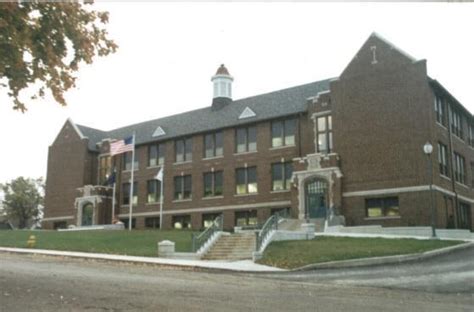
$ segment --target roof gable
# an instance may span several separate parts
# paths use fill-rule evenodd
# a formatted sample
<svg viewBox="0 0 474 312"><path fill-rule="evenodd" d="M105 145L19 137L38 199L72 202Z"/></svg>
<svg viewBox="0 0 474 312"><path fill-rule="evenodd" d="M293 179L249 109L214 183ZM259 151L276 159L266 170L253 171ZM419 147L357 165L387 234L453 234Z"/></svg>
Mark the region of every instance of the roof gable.
<svg viewBox="0 0 474 312"><path fill-rule="evenodd" d="M157 137L165 135L166 133L161 126L158 126L154 132L152 136L153 137Z"/></svg>
<svg viewBox="0 0 474 312"><path fill-rule="evenodd" d="M239 119L244 119L249 118L256 117L256 113L251 109L248 107L246 107L243 111L238 118Z"/></svg>

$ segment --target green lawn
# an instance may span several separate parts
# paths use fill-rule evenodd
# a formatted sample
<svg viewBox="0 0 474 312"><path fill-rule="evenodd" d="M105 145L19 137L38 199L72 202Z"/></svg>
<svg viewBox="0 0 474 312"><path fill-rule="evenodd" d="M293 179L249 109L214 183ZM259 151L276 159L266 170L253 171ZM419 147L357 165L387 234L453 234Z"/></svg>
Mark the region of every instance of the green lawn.
<svg viewBox="0 0 474 312"><path fill-rule="evenodd" d="M359 238L330 237L319 237L315 239L303 241L288 241L274 242L269 245L265 251L262 259L258 261L259 263L283 268L292 269L315 263L361 258L385 256L418 253L459 244L464 242L456 241L424 240L408 239Z"/></svg>
<svg viewBox="0 0 474 312"><path fill-rule="evenodd" d="M0 232L0 247L13 247L26 248L29 235L36 235L36 249L45 249L91 252L126 255L141 256L157 256L157 243L163 240L169 240L175 242L175 247L177 252L190 252L192 248L192 231L165 230L161 231L157 230L135 230L130 232L125 230L95 231L80 231L72 232L46 231L6 230Z"/></svg>

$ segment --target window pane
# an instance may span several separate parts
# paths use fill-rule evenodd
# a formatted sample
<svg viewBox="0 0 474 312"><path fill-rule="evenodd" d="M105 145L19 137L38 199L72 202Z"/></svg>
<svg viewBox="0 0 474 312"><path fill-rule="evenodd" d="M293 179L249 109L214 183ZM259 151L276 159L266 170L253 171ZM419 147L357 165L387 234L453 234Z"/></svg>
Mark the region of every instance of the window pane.
<svg viewBox="0 0 474 312"><path fill-rule="evenodd" d="M245 169L243 168L238 168L240 169L236 169L236 194L245 194L246 192L245 172Z"/></svg>
<svg viewBox="0 0 474 312"><path fill-rule="evenodd" d="M184 198L191 198L192 188L192 183L191 176L189 175L185 176L184 177Z"/></svg>
<svg viewBox="0 0 474 312"><path fill-rule="evenodd" d="M291 119L285 121L285 145L294 145L295 143L296 123L296 119Z"/></svg>
<svg viewBox="0 0 474 312"><path fill-rule="evenodd" d="M241 128L236 130L236 150L238 153L246 151L246 130L245 128Z"/></svg>
<svg viewBox="0 0 474 312"><path fill-rule="evenodd" d="M248 128L248 151L256 151L257 149L257 133L256 126L252 126Z"/></svg>
<svg viewBox="0 0 474 312"><path fill-rule="evenodd" d="M330 115L326 118L328 118L327 123L328 130L332 130L332 116Z"/></svg>
<svg viewBox="0 0 474 312"><path fill-rule="evenodd" d="M247 168L248 172L247 174L248 182L248 192L251 193L256 193L258 192L257 185L257 178L256 167L249 167L251 168Z"/></svg>
<svg viewBox="0 0 474 312"><path fill-rule="evenodd" d="M283 180L283 168L282 170L283 165L280 163L276 163L278 164L272 164L272 188L274 191L277 190L282 190L284 189Z"/></svg>
<svg viewBox="0 0 474 312"><path fill-rule="evenodd" d="M327 144L326 139L326 133L323 133L318 135L318 151L321 152L326 152L326 148Z"/></svg>
<svg viewBox="0 0 474 312"><path fill-rule="evenodd" d="M333 139L332 132L330 132L328 133L329 139L329 151L330 153L333 148Z"/></svg>
<svg viewBox="0 0 474 312"><path fill-rule="evenodd" d="M205 156L206 158L213 157L214 155L214 147L213 134L209 134L205 135Z"/></svg>
<svg viewBox="0 0 474 312"><path fill-rule="evenodd" d="M217 132L215 135L215 156L222 156L223 154L223 133L221 132Z"/></svg>
<svg viewBox="0 0 474 312"><path fill-rule="evenodd" d="M374 207L372 208L368 208L367 213L368 213L368 217L381 217L382 215L382 208L380 207Z"/></svg>
<svg viewBox="0 0 474 312"><path fill-rule="evenodd" d="M185 140L185 161L191 161L192 159L192 140L193 139L189 138Z"/></svg>
<svg viewBox="0 0 474 312"><path fill-rule="evenodd" d="M205 173L204 176L204 195L205 197L214 195L213 194L212 185L212 173Z"/></svg>
<svg viewBox="0 0 474 312"><path fill-rule="evenodd" d="M184 142L183 140L179 140L175 142L176 154L176 162L183 162L184 160Z"/></svg>
<svg viewBox="0 0 474 312"><path fill-rule="evenodd" d="M178 200L180 199L184 199L182 197L182 177L174 177L174 198Z"/></svg>
<svg viewBox="0 0 474 312"><path fill-rule="evenodd" d="M215 177L214 186L214 194L215 196L219 196L222 195L223 189L223 172L221 171L219 171L214 173Z"/></svg>
<svg viewBox="0 0 474 312"><path fill-rule="evenodd" d="M282 122L273 122L272 125L272 132L271 130L272 138L272 147L276 147L284 145L283 144L283 126Z"/></svg>
<svg viewBox="0 0 474 312"><path fill-rule="evenodd" d="M317 119L317 123L318 131L321 132L326 130L326 117L320 117L318 118Z"/></svg>
<svg viewBox="0 0 474 312"><path fill-rule="evenodd" d="M293 171L293 164L291 163L286 163L285 166L285 189L289 190L291 187L291 179Z"/></svg>
<svg viewBox="0 0 474 312"><path fill-rule="evenodd" d="M156 166L157 164L157 157L158 155L157 150L157 146L155 145L151 145L153 146L149 146L149 159L148 166Z"/></svg>
<svg viewBox="0 0 474 312"><path fill-rule="evenodd" d="M158 165L160 165L164 164L165 150L165 144L160 144L158 147Z"/></svg>

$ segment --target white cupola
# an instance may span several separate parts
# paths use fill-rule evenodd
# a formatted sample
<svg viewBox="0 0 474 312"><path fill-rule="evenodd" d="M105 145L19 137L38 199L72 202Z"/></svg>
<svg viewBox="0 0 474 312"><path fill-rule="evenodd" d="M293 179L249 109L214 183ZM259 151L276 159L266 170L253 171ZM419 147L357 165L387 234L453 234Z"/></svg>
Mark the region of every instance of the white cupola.
<svg viewBox="0 0 474 312"><path fill-rule="evenodd" d="M228 104L232 102L232 87L233 77L229 73L226 67L222 64L218 69L215 75L210 79L213 83L213 103L212 105L213 109L219 109Z"/></svg>

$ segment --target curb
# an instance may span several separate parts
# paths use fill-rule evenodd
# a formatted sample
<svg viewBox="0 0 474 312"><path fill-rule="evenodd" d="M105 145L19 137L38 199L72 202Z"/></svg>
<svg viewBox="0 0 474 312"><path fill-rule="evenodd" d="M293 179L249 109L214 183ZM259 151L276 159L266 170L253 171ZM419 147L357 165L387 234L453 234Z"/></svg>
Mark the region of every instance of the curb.
<svg viewBox="0 0 474 312"><path fill-rule="evenodd" d="M418 261L431 258L436 256L448 254L456 251L465 249L474 246L474 242L469 242L458 245L433 250L420 253L401 255L378 257L367 258L347 260L335 261L312 264L287 271L288 272L297 272L322 269L329 269L350 268L381 265L406 263Z"/></svg>
<svg viewBox="0 0 474 312"><path fill-rule="evenodd" d="M117 262L133 264L159 266L165 268L185 269L205 272L224 273L228 272L241 273L276 273L285 271L287 270L274 267L267 267L270 269L256 269L252 270L246 269L233 268L226 264L226 262L218 263L221 264L212 266L213 262L204 263L200 264L196 263L191 263L187 260L163 258L144 257L106 254L98 254L83 252L74 252L38 249L15 248L9 247L0 247L0 253L12 253L17 254L38 255L59 258L68 258L108 262Z"/></svg>

